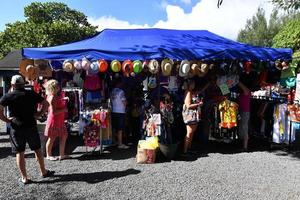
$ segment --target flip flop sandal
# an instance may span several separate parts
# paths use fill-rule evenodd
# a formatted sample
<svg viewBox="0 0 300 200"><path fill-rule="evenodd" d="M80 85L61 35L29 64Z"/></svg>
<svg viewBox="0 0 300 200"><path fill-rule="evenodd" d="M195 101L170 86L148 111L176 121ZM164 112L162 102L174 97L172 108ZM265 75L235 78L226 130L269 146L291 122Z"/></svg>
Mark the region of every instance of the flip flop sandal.
<svg viewBox="0 0 300 200"><path fill-rule="evenodd" d="M47 169L46 174L42 175L43 178L52 177L54 175L55 171L52 171L48 170Z"/></svg>
<svg viewBox="0 0 300 200"><path fill-rule="evenodd" d="M46 157L47 160L53 161L57 161L58 159L59 158L52 156Z"/></svg>
<svg viewBox="0 0 300 200"><path fill-rule="evenodd" d="M23 181L22 177L21 179L20 177L18 180L21 184L26 185L33 183L34 182L30 179L27 179L27 181Z"/></svg>

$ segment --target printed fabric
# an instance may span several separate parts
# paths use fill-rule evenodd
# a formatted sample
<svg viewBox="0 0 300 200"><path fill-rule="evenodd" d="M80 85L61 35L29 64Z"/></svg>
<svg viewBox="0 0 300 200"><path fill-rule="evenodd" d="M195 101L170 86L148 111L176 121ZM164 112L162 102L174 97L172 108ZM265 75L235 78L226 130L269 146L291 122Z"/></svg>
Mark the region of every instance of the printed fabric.
<svg viewBox="0 0 300 200"><path fill-rule="evenodd" d="M238 104L234 102L227 100L225 100L219 104L220 117L221 121L219 124L220 127L222 128L226 128L230 129L237 126L237 120Z"/></svg>
<svg viewBox="0 0 300 200"><path fill-rule="evenodd" d="M126 102L126 99L125 94L123 90L119 88L114 88L112 91L111 96L112 108L112 112L115 113L125 113L126 107L124 103L125 100Z"/></svg>
<svg viewBox="0 0 300 200"><path fill-rule="evenodd" d="M289 143L289 122L286 112L287 114L287 104L279 104L275 106L273 115L274 119L273 130L273 142L276 143Z"/></svg>

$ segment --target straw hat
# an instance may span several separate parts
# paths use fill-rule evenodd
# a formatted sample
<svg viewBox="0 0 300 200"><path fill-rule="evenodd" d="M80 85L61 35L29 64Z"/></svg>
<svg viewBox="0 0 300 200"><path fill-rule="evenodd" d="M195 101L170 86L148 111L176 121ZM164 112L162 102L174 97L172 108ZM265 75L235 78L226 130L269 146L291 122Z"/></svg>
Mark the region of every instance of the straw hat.
<svg viewBox="0 0 300 200"><path fill-rule="evenodd" d="M122 70L124 74L124 75L128 77L133 71L133 64L131 60L125 60L124 62L123 60L122 66Z"/></svg>
<svg viewBox="0 0 300 200"><path fill-rule="evenodd" d="M103 59L99 60L98 59L99 71L102 72L106 72L108 68L108 63Z"/></svg>
<svg viewBox="0 0 300 200"><path fill-rule="evenodd" d="M112 61L110 67L111 65L111 70L114 72L120 72L121 68L121 64L118 60L114 60Z"/></svg>
<svg viewBox="0 0 300 200"><path fill-rule="evenodd" d="M207 73L209 70L209 65L205 63L202 63L200 67L200 69L197 74L199 77L204 77Z"/></svg>
<svg viewBox="0 0 300 200"><path fill-rule="evenodd" d="M24 59L20 62L19 67L19 73L25 77L27 77L27 73L26 68L28 65L32 65L32 66L34 65L34 61L29 59Z"/></svg>
<svg viewBox="0 0 300 200"><path fill-rule="evenodd" d="M33 65L27 65L26 68L26 79L30 80L34 80L38 78L39 72L39 71L38 67L37 67Z"/></svg>
<svg viewBox="0 0 300 200"><path fill-rule="evenodd" d="M137 74L141 72L143 68L143 65L141 61L139 60L135 60L133 63L133 70L135 74Z"/></svg>
<svg viewBox="0 0 300 200"><path fill-rule="evenodd" d="M38 76L47 77L52 77L52 70L49 65L49 62L46 60L34 60L34 66L38 68L39 69L38 72Z"/></svg>
<svg viewBox="0 0 300 200"><path fill-rule="evenodd" d="M89 73L93 74L97 74L99 71L99 66L97 61L93 61L95 62L92 62L90 66Z"/></svg>
<svg viewBox="0 0 300 200"><path fill-rule="evenodd" d="M162 74L165 76L170 76L171 74L172 68L174 63L173 60L169 59L165 59L161 62L161 66Z"/></svg>
<svg viewBox="0 0 300 200"><path fill-rule="evenodd" d="M82 69L86 70L87 72L89 70L91 62L86 58L83 58L82 61L81 65L82 63Z"/></svg>
<svg viewBox="0 0 300 200"><path fill-rule="evenodd" d="M150 72L153 74L156 74L159 70L159 64L157 60L153 59L149 62L149 63L148 67Z"/></svg>
<svg viewBox="0 0 300 200"><path fill-rule="evenodd" d="M70 60L66 60L65 62L64 60L63 66L63 70L67 72L73 72L75 68L74 67L73 62Z"/></svg>
<svg viewBox="0 0 300 200"><path fill-rule="evenodd" d="M179 76L184 77L188 76L190 69L190 65L189 61L185 60L183 60L180 65L179 72Z"/></svg>
<svg viewBox="0 0 300 200"><path fill-rule="evenodd" d="M197 76L200 71L200 67L198 63L199 62L193 61L191 61L190 64L190 69L188 77L191 78L195 76Z"/></svg>

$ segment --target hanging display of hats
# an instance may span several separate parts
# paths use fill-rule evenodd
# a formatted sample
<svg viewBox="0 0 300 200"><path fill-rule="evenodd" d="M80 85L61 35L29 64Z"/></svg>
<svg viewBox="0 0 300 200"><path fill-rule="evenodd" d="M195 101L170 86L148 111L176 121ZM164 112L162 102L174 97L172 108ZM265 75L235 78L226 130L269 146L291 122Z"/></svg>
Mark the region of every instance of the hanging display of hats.
<svg viewBox="0 0 300 200"><path fill-rule="evenodd" d="M34 66L38 68L39 69L38 72L38 76L45 77L52 77L52 70L49 65L49 62L46 60L34 60Z"/></svg>
<svg viewBox="0 0 300 200"><path fill-rule="evenodd" d="M66 60L65 62L64 60L63 66L63 70L67 72L73 72L75 68L74 67L73 62L70 60Z"/></svg>
<svg viewBox="0 0 300 200"><path fill-rule="evenodd" d="M164 59L161 63L161 70L163 75L166 76L170 76L171 74L172 69L174 64L173 60L169 59Z"/></svg>
<svg viewBox="0 0 300 200"><path fill-rule="evenodd" d="M20 62L19 67L19 73L25 77L27 76L27 73L26 68L28 65L32 65L32 66L34 65L34 61L29 59L24 59Z"/></svg>
<svg viewBox="0 0 300 200"><path fill-rule="evenodd" d="M108 67L108 62L107 64L106 60L102 59L98 61L99 68L99 72L103 72L102 73L107 71Z"/></svg>
<svg viewBox="0 0 300 200"><path fill-rule="evenodd" d="M118 60L114 60L112 61L110 66L112 71L118 73L116 72L120 72L121 68L121 64Z"/></svg>
<svg viewBox="0 0 300 200"><path fill-rule="evenodd" d="M91 68L87 71L92 74L97 74L99 71L99 66L97 61L95 61L91 63L90 67Z"/></svg>
<svg viewBox="0 0 300 200"><path fill-rule="evenodd" d="M133 63L133 72L136 74L140 73L143 69L143 65L141 61L139 60L135 60Z"/></svg>
<svg viewBox="0 0 300 200"><path fill-rule="evenodd" d="M159 69L159 64L157 60L153 59L149 62L149 63L148 67L150 72L153 74L154 74L158 73Z"/></svg>
<svg viewBox="0 0 300 200"><path fill-rule="evenodd" d="M184 77L188 76L190 69L190 65L189 61L185 60L183 60L180 65L179 70L179 76Z"/></svg>
<svg viewBox="0 0 300 200"><path fill-rule="evenodd" d="M122 69L124 76L128 77L133 71L133 65L132 61L129 60L125 60L122 64Z"/></svg>
<svg viewBox="0 0 300 200"><path fill-rule="evenodd" d="M77 60L75 62L74 60L74 65L75 69L80 70L82 69L82 62Z"/></svg>
<svg viewBox="0 0 300 200"><path fill-rule="evenodd" d="M82 69L86 70L87 72L89 70L91 62L86 58L83 58L81 63L82 65Z"/></svg>

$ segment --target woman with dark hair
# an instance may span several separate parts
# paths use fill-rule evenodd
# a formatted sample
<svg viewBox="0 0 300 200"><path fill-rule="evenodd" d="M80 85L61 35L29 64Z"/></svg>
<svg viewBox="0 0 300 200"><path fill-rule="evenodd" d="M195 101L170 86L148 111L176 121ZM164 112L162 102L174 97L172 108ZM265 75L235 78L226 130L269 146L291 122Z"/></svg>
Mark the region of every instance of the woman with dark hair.
<svg viewBox="0 0 300 200"><path fill-rule="evenodd" d="M185 93L184 97L184 101L182 114L183 116L183 120L186 126L186 130L187 132L184 140L184 144L183 153L187 153L188 149L191 148L191 145L194 133L196 131L200 117L201 112L200 111L200 107L203 103L204 102L198 100L197 96L199 92L195 90L195 81L191 79L188 79L184 84Z"/></svg>

